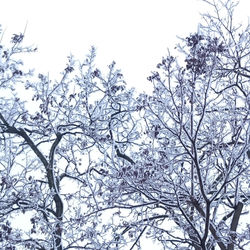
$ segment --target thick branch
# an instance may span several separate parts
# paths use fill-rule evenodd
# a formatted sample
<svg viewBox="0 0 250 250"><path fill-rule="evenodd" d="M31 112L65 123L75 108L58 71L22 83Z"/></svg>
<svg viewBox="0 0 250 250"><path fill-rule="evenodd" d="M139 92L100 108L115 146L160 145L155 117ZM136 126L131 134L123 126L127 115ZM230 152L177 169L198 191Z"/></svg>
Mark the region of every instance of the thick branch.
<svg viewBox="0 0 250 250"><path fill-rule="evenodd" d="M232 240L230 244L229 244L227 249L229 250L233 250L234 248L234 241L236 237L236 232L239 220L243 207L243 203L241 202L239 202L236 207L234 213L233 218L231 223L230 232Z"/></svg>
<svg viewBox="0 0 250 250"><path fill-rule="evenodd" d="M216 230L212 224L210 223L209 225L209 229L214 238L217 242L217 243L219 246L221 250L226 250L226 247L217 235ZM205 218L205 213L201 207L200 206L198 202L198 201L193 198L192 199L192 203L200 214Z"/></svg>
<svg viewBox="0 0 250 250"><path fill-rule="evenodd" d="M121 153L117 146L115 146L116 152L118 157L122 158L126 160L132 164L136 164L135 163L131 158L126 155Z"/></svg>

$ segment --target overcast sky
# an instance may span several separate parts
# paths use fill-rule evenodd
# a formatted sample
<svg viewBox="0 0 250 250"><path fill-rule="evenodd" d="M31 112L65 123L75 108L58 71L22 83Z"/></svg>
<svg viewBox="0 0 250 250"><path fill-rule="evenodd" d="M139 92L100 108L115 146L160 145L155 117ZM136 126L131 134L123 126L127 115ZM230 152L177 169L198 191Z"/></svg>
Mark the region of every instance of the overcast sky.
<svg viewBox="0 0 250 250"><path fill-rule="evenodd" d="M204 5L200 0L10 0L6 1L0 0L1 5L0 12L0 22L4 31L3 42L9 40L11 34L22 32L27 23L25 43L38 46L38 52L34 55L29 56L30 65L42 73L50 72L51 77L64 69L67 61L67 56L71 53L80 59L85 56L93 44L97 49L97 65L103 68L114 60L122 71L129 86L144 89L149 84L146 79L155 66L167 52L167 48L173 48L178 41L177 36L185 37L190 33L196 31L200 18L199 12L205 12ZM239 13L247 17L250 5L249 0L240 0Z"/></svg>
<svg viewBox="0 0 250 250"><path fill-rule="evenodd" d="M19 33L24 31L26 24L25 44L38 46L38 52L30 57L29 64L39 72L44 73L50 72L52 77L65 68L68 54L73 54L79 59L85 56L93 44L97 49L97 66L100 65L102 69L114 60L122 71L129 86L144 90L149 84L146 79L155 66L167 52L167 48L173 48L178 41L177 36L185 37L190 33L195 32L200 19L199 12L207 11L200 0L0 0L0 23L4 32L2 43L8 41L13 33ZM250 12L250 0L240 0L237 17L246 19Z"/></svg>
<svg viewBox="0 0 250 250"><path fill-rule="evenodd" d="M122 71L129 86L133 86L142 89L148 84L146 78L160 60L167 52L167 48L173 48L174 44L178 42L177 35L183 37L196 30L200 17L199 13L205 11L204 6L200 0L10 0L6 1L0 0L1 4L0 13L0 22L4 31L3 42L8 40L12 34L22 32L27 23L25 43L37 45L38 53L29 57L31 66L43 73L50 72L50 77L65 68L67 56L71 53L78 58L83 58L93 44L97 49L97 64L103 68L114 60ZM249 0L240 0L239 11L246 17L249 10Z"/></svg>
<svg viewBox="0 0 250 250"><path fill-rule="evenodd" d="M97 48L97 65L104 67L114 60L122 71L129 86L142 87L147 83L146 78L164 54L166 54L167 48L172 46L177 40L175 35L185 35L195 30L199 19L199 1L195 0L70 0L15 0L1 1L0 15L0 22L4 31L3 42L9 40L11 34L22 32L27 24L25 44L35 44L38 48L38 54L29 56L32 64L37 70L45 73L50 71L51 75L64 69L67 61L67 56L71 53L75 55L79 58L84 58L92 44Z"/></svg>

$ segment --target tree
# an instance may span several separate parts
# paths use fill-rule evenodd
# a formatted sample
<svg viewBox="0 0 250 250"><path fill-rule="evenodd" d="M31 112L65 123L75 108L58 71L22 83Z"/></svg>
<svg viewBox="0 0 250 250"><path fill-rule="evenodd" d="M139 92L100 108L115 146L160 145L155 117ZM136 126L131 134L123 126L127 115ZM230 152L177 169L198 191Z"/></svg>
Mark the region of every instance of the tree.
<svg viewBox="0 0 250 250"><path fill-rule="evenodd" d="M11 40L12 46L8 49L1 45L0 84L1 92L0 113L0 169L1 173L0 224L0 245L2 249L105 249L105 228L99 224L101 207L101 188L102 184L96 177L107 175L108 171L98 164L98 159L111 157L107 153L114 151L114 141L129 139L133 135L126 135L125 131L132 126L128 122L133 104L129 99L133 92L125 91L123 76L116 68L114 62L109 66L107 76L94 66L95 50L91 49L90 53L82 63L72 57L68 57L68 63L62 74L61 80L53 82L45 75L39 74L36 78L31 71L26 71L18 57L21 52L32 52L36 50L29 47L23 47L23 34L14 34ZM15 219L22 217L25 225L15 225ZM122 135L116 134L125 127Z"/></svg>
<svg viewBox="0 0 250 250"><path fill-rule="evenodd" d="M0 203L0 246L5 249L137 249L146 238L161 244L163 249L244 249L249 243L250 226L244 220L249 208L249 177L250 145L249 109L250 104L249 81L250 46L249 25L245 28L233 24L233 12L236 6L231 0L215 2L211 0L203 0L215 11L203 16L204 20L198 31L181 40L181 44L176 47L178 57L170 53L157 65L157 70L147 79L155 86L152 95L141 94L135 99L132 90L126 90L123 78L119 70L115 70L115 63L110 64L106 75L94 66L95 51L93 47L83 63L70 56L60 81L52 81L46 76L39 73L37 78L32 71L26 71L19 58L20 52L31 52L35 50L29 47L23 47L23 34L13 34L11 48L0 47L0 148L1 194ZM26 226L15 224L15 219L22 217ZM25 88L25 97L19 92Z"/></svg>
<svg viewBox="0 0 250 250"><path fill-rule="evenodd" d="M152 96L141 94L137 99L137 109L140 115L142 127L146 128L138 146L137 151L135 146L125 148L123 155L117 153L120 163L116 162L118 170L116 180L117 186L113 190L113 206L119 208L119 213L128 215L117 224L116 248L132 249L139 248L144 235L162 243L163 249L244 249L249 244L250 226L245 222L249 207L249 193L250 129L249 125L250 95L249 89L250 47L249 25L245 28L233 24L233 13L236 6L233 1L211 1L205 1L214 10L203 16L204 20L198 31L184 39L177 49L180 55L179 59L169 53L157 66L157 70L148 78L155 88ZM108 184L110 179L106 176Z"/></svg>

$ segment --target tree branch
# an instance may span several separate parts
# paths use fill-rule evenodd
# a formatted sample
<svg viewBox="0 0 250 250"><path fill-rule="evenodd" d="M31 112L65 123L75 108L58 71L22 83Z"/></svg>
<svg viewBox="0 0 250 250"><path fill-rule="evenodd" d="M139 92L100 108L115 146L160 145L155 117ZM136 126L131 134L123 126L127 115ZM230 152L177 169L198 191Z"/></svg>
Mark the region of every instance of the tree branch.
<svg viewBox="0 0 250 250"><path fill-rule="evenodd" d="M117 146L115 145L116 152L118 157L122 158L131 163L131 164L135 164L135 163L131 158L126 155L121 153Z"/></svg>

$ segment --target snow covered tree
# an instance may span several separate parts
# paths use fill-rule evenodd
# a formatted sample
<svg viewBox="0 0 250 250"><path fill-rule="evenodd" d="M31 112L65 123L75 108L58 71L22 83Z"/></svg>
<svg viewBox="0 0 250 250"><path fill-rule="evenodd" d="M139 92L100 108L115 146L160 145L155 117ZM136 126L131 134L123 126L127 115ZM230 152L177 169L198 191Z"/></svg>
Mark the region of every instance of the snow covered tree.
<svg viewBox="0 0 250 250"><path fill-rule="evenodd" d="M213 10L207 15L203 15L204 19L198 31L183 39L181 43L176 47L179 56L173 56L170 52L157 66L157 70L148 78L154 87L153 96L142 94L137 98L137 109L140 113L142 128L146 127L136 150L135 146L120 155L120 163L117 174L116 187L112 191L115 195L113 201L114 206L119 208L118 215L127 214L123 220L120 215L120 223L116 232L116 248L133 249L139 248L146 237L162 243L162 249L243 249L249 244L250 226L245 218L249 208L249 196L250 128L249 118L250 106L250 30L249 25L245 28L233 24L233 13L235 6L233 1L205 1Z"/></svg>
<svg viewBox="0 0 250 250"><path fill-rule="evenodd" d="M123 77L119 70L115 70L115 62L108 66L108 73L104 74L94 66L95 51L93 47L86 59L82 62L69 57L60 81L51 81L47 76L40 74L36 77L22 65L19 54L36 50L28 47L23 47L23 34L15 34L11 39L12 44L11 48L0 47L0 141L0 189L0 245L1 249L105 249L105 229L101 223L99 211L102 211L101 177L108 174L108 170L103 168L98 162L102 158L106 159L115 152L114 141L118 142L134 136L129 134L133 129L130 124L130 112L133 107L131 100L132 92L126 92ZM122 129L122 134L116 135Z"/></svg>
<svg viewBox="0 0 250 250"><path fill-rule="evenodd" d="M155 243L158 249L221 249L226 250L245 249L249 243L250 226L245 219L249 209L249 195L250 129L249 123L250 101L250 27L235 26L233 22L235 5L232 0L220 1L204 0L212 10L204 16L198 31L181 40L174 53L170 53L157 65L157 69L148 79L154 87L153 95L141 94L135 99L132 90L126 90L122 74L115 67L115 62L111 63L106 74L94 66L95 52L94 47L82 62L71 55L59 81L55 81L42 74L35 75L33 71L27 71L19 57L22 52L32 52L37 49L23 46L23 34L13 34L10 49L0 45L0 235L0 248L5 249L141 249L147 240Z"/></svg>

